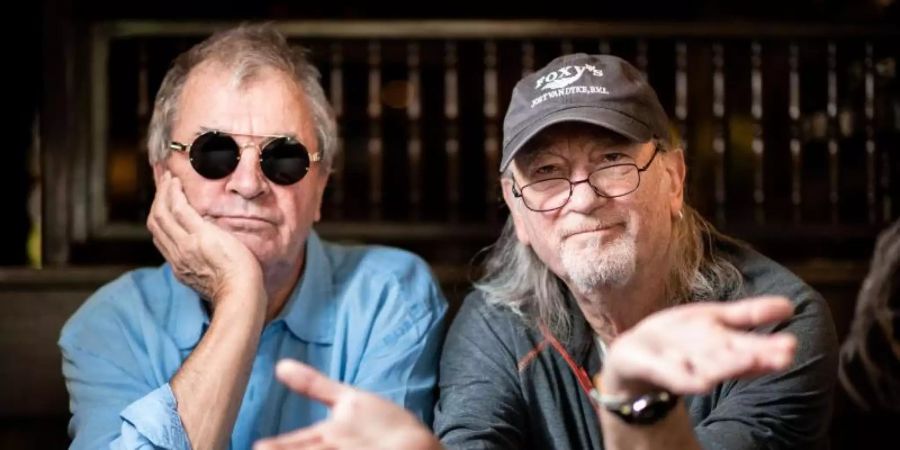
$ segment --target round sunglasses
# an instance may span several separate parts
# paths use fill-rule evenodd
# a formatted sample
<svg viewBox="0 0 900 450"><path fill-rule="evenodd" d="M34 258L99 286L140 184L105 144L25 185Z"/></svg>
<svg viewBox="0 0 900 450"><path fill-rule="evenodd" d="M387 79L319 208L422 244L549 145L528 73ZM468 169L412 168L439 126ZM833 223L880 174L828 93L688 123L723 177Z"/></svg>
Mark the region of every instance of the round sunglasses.
<svg viewBox="0 0 900 450"><path fill-rule="evenodd" d="M191 164L197 173L208 179L220 179L232 174L240 162L242 146L232 136L245 136L240 134L217 131L207 131L196 137L192 143L185 144L174 141L170 142L169 149L180 152L188 152ZM289 185L300 181L309 170L311 162L318 162L321 158L321 152L310 153L304 145L291 136L255 136L267 138L260 146L259 160L262 172L271 181L280 185Z"/></svg>

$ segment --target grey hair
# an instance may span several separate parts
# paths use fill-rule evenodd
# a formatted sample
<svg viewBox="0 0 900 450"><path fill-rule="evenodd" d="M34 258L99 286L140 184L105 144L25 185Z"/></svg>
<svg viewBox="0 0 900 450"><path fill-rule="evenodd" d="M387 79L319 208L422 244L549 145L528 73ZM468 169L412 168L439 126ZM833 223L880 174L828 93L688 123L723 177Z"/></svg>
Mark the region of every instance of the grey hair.
<svg viewBox="0 0 900 450"><path fill-rule="evenodd" d="M290 46L284 36L268 24L256 25L243 25L217 33L178 56L164 78L158 91L148 132L147 143L150 163L155 164L165 160L171 152L169 145L174 122L177 116L180 97L191 71L201 64L207 62L215 62L231 70L235 80L239 86L250 82L262 69L271 68L289 75L305 95L312 112L316 133L318 149L322 154L322 166L329 171L338 150L337 139L337 125L333 110L320 83L320 71L308 61L308 49Z"/></svg>
<svg viewBox="0 0 900 450"><path fill-rule="evenodd" d="M484 275L474 284L488 303L509 308L531 327L543 323L561 340L571 338L573 316L566 286L540 259L531 248L518 241L513 220L509 217L498 239L488 250L484 265ZM673 221L673 237L670 244L674 260L666 282L666 296L671 306L689 302L727 298L742 289L743 277L738 268L716 250L716 242L728 242L738 246L743 244L720 233L694 209L685 204L682 217ZM660 152L668 151L667 144L658 140ZM503 176L510 176L509 168Z"/></svg>

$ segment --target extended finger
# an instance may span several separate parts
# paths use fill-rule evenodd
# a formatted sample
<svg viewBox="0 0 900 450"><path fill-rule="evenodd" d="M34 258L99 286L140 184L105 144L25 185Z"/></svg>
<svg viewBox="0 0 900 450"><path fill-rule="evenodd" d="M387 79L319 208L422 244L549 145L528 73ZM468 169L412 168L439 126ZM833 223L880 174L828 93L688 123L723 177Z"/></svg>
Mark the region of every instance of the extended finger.
<svg viewBox="0 0 900 450"><path fill-rule="evenodd" d="M724 304L717 304L714 310L717 318L725 325L738 328L750 328L785 320L793 314L794 306L787 298L779 296L767 296L742 300Z"/></svg>
<svg viewBox="0 0 900 450"><path fill-rule="evenodd" d="M169 261L178 254L179 249L177 245L172 239L170 235L163 230L158 219L158 213L152 210L151 213L148 217L147 222L147 227L151 234L154 244L166 260ZM153 208L157 208L155 204Z"/></svg>
<svg viewBox="0 0 900 450"><path fill-rule="evenodd" d="M167 243L168 239L164 238L160 239L155 236L152 239L155 246L160 252L166 261L170 261L173 255L172 251L171 244Z"/></svg>
<svg viewBox="0 0 900 450"><path fill-rule="evenodd" d="M734 336L732 340L735 351L743 353L752 357L752 363L748 370L754 373L777 371L785 369L792 364L796 350L797 342L796 337L788 333L778 333L771 335L757 335L750 333L743 334Z"/></svg>
<svg viewBox="0 0 900 450"><path fill-rule="evenodd" d="M179 226L190 233L198 233L205 222L201 216L187 200L180 179L174 178L171 183L167 193L171 205L170 207L174 218Z"/></svg>
<svg viewBox="0 0 900 450"><path fill-rule="evenodd" d="M706 347L690 353L684 356L686 362L695 375L706 380L711 386L732 378L739 377L751 372L755 366L755 358L753 354L735 347L733 336L726 334L716 338Z"/></svg>
<svg viewBox="0 0 900 450"><path fill-rule="evenodd" d="M276 377L295 392L321 402L330 407L337 401L340 396L350 392L350 388L325 376L319 372L306 365L290 359L282 359L276 366Z"/></svg>
<svg viewBox="0 0 900 450"><path fill-rule="evenodd" d="M171 199L171 193L173 182L174 181L168 171L163 175L151 212L151 217L155 222L157 226L158 232L164 233L169 240L175 243L183 242L189 238L187 231L178 223L173 214Z"/></svg>

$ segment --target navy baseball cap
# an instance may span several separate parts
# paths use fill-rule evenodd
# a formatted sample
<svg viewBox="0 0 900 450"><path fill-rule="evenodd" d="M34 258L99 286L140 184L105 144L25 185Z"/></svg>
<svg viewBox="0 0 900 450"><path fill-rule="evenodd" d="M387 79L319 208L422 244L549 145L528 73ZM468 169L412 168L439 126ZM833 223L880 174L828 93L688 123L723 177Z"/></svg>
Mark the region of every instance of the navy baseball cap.
<svg viewBox="0 0 900 450"><path fill-rule="evenodd" d="M541 131L554 124L565 122L580 122L596 125L610 130L636 142L645 142L655 138L670 142L668 118L654 90L647 82L642 72L626 61L613 55L593 55L578 53L558 57L542 68L520 80L514 88L503 126L503 149L499 172L504 172L520 148Z"/></svg>

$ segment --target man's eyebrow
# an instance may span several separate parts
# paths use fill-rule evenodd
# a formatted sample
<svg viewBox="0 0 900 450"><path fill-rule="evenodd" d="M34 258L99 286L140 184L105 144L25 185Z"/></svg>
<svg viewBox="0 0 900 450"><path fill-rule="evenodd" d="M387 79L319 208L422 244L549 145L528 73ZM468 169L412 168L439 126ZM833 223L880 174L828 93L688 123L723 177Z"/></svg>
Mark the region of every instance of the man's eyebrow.
<svg viewBox="0 0 900 450"><path fill-rule="evenodd" d="M519 164L521 168L525 168L529 166L537 159L541 156L549 154L553 154L548 146L540 145L534 145L523 149L523 151L517 159L519 159Z"/></svg>
<svg viewBox="0 0 900 450"><path fill-rule="evenodd" d="M547 153L551 149L553 141L544 134L539 134L524 144L517 158L521 158L520 160L523 166L526 166L532 163L537 157Z"/></svg>

